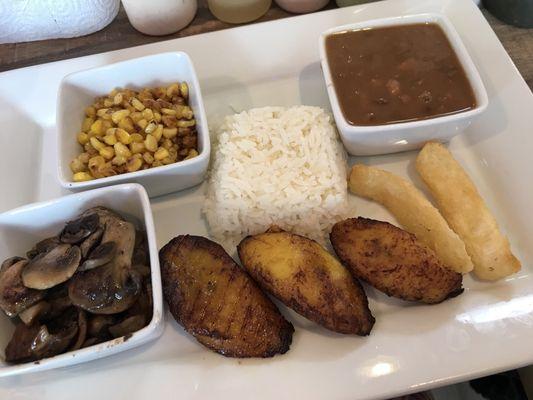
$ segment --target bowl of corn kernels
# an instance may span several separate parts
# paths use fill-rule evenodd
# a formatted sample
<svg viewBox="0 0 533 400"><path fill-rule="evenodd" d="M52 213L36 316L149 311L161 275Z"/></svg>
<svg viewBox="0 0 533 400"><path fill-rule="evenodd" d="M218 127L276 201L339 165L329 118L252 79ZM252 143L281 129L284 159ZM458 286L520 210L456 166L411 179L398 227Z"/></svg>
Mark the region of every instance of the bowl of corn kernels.
<svg viewBox="0 0 533 400"><path fill-rule="evenodd" d="M204 178L208 167L210 152L209 135L201 93L192 62L185 53L176 52L143 57L67 75L60 84L57 117L59 166L58 170L59 180L63 187L76 191L113 184L136 181L145 187L151 197L184 189L200 183Z"/></svg>

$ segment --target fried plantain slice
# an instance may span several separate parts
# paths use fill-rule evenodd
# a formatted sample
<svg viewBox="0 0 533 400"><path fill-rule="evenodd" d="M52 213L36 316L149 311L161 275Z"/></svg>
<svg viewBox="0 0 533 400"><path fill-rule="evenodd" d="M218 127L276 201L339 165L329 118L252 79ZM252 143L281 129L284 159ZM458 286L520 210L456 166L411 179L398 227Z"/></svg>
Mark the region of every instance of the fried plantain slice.
<svg viewBox="0 0 533 400"><path fill-rule="evenodd" d="M242 358L251 357L269 357L287 352L292 341L293 327L279 312L275 305L257 286L244 270L239 267L220 245L203 237L186 235L174 238L160 250L160 260L164 297L174 318L203 345L225 356Z"/></svg>
<svg viewBox="0 0 533 400"><path fill-rule="evenodd" d="M313 240L294 234L282 231L280 232L270 232L246 237L238 246L239 257L244 266L261 287L303 316L333 331L347 334L368 335L375 321L368 307L367 298L362 287L339 262L338 260Z"/></svg>
<svg viewBox="0 0 533 400"><path fill-rule="evenodd" d="M411 301L417 301L429 304L438 303L462 293L462 275L445 268L432 250L419 241L411 234L388 223L359 217L345 220L335 224L330 235L330 240L337 255L356 277L361 279L390 296Z"/></svg>

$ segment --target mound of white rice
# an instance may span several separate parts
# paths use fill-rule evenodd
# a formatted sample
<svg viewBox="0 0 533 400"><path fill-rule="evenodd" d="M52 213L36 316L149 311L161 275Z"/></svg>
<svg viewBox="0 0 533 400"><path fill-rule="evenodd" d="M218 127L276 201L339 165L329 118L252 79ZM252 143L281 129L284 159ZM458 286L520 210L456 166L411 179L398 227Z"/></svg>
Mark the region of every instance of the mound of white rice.
<svg viewBox="0 0 533 400"><path fill-rule="evenodd" d="M348 216L346 156L330 116L322 108L307 106L297 106L292 108L274 107L258 108L227 117L218 131L213 153L214 157L208 182L207 197L204 210L212 235L215 239L227 244L229 240L239 240L249 234L261 233L273 225L323 242L335 222Z"/></svg>

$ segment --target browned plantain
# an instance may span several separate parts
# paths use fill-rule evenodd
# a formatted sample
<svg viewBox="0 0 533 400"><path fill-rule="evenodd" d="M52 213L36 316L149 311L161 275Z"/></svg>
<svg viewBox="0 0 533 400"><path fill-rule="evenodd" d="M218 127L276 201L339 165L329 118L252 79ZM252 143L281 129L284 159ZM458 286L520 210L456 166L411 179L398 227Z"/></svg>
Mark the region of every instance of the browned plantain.
<svg viewBox="0 0 533 400"><path fill-rule="evenodd" d="M231 357L271 357L278 353L282 354L289 350L294 330L293 325L284 318L270 299L262 292L244 270L239 267L220 245L202 237L185 235L174 238L160 250L161 270L164 296L175 319L179 323L203 345L223 355Z"/></svg>
<svg viewBox="0 0 533 400"><path fill-rule="evenodd" d="M354 275L390 296L411 301L417 301L430 304L438 303L462 293L462 275L445 268L432 250L417 240L415 236L388 223L364 218L354 218L339 222L333 226L330 239L334 249L338 256Z"/></svg>
<svg viewBox="0 0 533 400"><path fill-rule="evenodd" d="M335 332L350 334L369 335L375 320L368 307L367 298L362 287L336 259L316 242L310 239L286 232L270 232L247 237L238 246L238 251L241 262L255 280L267 291L305 317Z"/></svg>

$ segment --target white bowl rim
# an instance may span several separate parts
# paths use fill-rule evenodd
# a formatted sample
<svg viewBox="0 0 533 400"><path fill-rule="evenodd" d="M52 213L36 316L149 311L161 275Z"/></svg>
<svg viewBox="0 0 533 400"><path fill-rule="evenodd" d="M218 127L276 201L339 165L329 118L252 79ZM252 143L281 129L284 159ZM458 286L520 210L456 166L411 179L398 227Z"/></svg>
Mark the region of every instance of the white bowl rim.
<svg viewBox="0 0 533 400"><path fill-rule="evenodd" d="M488 106L488 97L485 87L477 69L471 58L458 33L448 17L440 13L421 13L374 19L332 27L321 33L319 41L320 60L331 106L342 135L347 136L356 136L378 131L383 132L388 132L400 129L408 129L440 124L471 118L485 111ZM353 125L348 123L340 107L331 77L331 72L327 59L325 47L325 41L328 36L334 33L357 30L368 28L404 25L406 24L430 22L438 24L443 30L467 75L468 80L474 93L477 104L473 109L435 117L419 120L379 125Z"/></svg>
<svg viewBox="0 0 533 400"><path fill-rule="evenodd" d="M62 167L64 163L69 161L63 159L61 148L61 136L58 131L56 147L57 157L57 177L60 183L63 188L76 190L93 188L105 185L111 185L115 183L121 183L129 179L141 178L184 168L191 165L200 164L209 161L211 149L210 137L201 89L193 62L189 55L182 51L171 51L133 58L92 68L88 68L70 73L64 76L60 82L56 104L56 130L59 130L59 121L63 103L62 88L65 83L73 77L87 73L94 72L101 72L113 68L118 68L149 59L173 56L183 57L190 66L192 73L193 84L198 90L200 119L196 115L196 119L201 121L203 126L202 133L203 147L198 156L170 164L148 169L120 174L113 176L80 182L75 182L66 178L63 173Z"/></svg>
<svg viewBox="0 0 533 400"><path fill-rule="evenodd" d="M26 373L38 372L50 369L66 367L73 364L68 360L82 360L74 364L88 362L103 357L110 356L139 346L151 340L155 340L162 334L164 326L164 311L163 307L159 265L153 266L151 248L150 249L150 263L152 281L156 278L156 284L152 283L153 314L149 324L127 337L120 337L87 347L46 358L40 360L4 366L0 366L0 378ZM124 184L102 187L78 193L69 194L49 200L28 204L0 213L0 221L6 217L12 217L29 212L33 212L41 208L52 206L56 207L66 199L76 197L90 197L108 192L120 190L131 190L137 192L139 196L143 213L145 217L145 226L147 235L151 232L155 235L155 228L151 214L147 215L146 211L151 211L148 194L142 185L135 183L124 183ZM156 247L154 257L158 261L158 255ZM156 237L152 237L157 247Z"/></svg>

